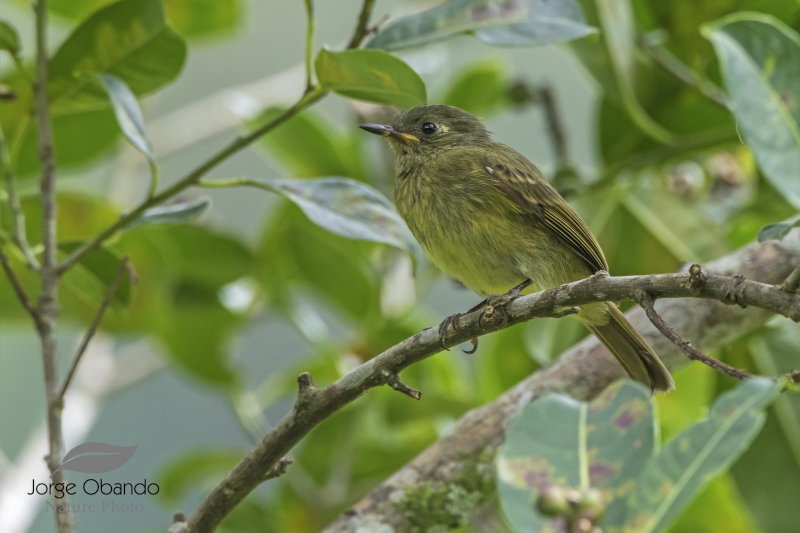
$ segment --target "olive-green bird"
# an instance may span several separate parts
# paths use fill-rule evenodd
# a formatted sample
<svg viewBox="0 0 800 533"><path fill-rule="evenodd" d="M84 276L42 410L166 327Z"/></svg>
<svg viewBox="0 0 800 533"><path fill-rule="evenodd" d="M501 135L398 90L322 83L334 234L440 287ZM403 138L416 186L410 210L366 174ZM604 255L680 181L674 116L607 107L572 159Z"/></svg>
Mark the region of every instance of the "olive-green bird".
<svg viewBox="0 0 800 533"><path fill-rule="evenodd" d="M608 271L607 262L597 241L581 218L546 180L536 166L512 148L492 140L489 133L477 117L456 107L441 105L414 107L397 117L391 125L361 124L360 128L388 139L395 154L396 174L395 201L398 211L433 263L444 272L483 296L493 305L517 296L525 289L530 293L584 278L601 270ZM671 376L658 357L612 302L583 305L577 316L613 353L631 377L659 392L675 388ZM443 333L455 321L447 319L440 328Z"/></svg>

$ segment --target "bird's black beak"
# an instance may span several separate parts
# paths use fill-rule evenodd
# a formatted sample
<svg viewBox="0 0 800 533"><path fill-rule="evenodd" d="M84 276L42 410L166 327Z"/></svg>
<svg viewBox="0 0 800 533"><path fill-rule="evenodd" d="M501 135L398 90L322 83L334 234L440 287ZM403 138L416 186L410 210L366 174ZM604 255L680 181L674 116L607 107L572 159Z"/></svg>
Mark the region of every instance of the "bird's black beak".
<svg viewBox="0 0 800 533"><path fill-rule="evenodd" d="M368 124L361 124L359 127L364 130L371 133L382 136L387 137L405 142L419 142L419 138L413 135L396 131L391 126L385 125L366 123Z"/></svg>

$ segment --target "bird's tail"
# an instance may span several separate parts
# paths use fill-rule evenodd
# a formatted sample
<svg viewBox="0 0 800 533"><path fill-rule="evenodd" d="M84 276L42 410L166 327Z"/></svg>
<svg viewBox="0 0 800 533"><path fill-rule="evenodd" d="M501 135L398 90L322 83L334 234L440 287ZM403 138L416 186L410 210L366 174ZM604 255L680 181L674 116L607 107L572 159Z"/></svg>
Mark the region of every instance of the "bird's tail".
<svg viewBox="0 0 800 533"><path fill-rule="evenodd" d="M655 353L628 321L622 312L613 304L609 302L606 304L609 321L604 325L594 325L586 324L589 328L620 362L631 378L639 381L650 387L654 391L668 391L675 388L674 382L669 372Z"/></svg>

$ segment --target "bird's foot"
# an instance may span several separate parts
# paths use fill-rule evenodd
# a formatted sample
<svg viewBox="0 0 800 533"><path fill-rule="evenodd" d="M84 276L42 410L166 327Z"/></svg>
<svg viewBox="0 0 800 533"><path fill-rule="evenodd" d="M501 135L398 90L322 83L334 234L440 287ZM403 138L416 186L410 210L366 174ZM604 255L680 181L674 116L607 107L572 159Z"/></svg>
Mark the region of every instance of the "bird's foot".
<svg viewBox="0 0 800 533"><path fill-rule="evenodd" d="M448 329L452 329L454 332L458 332L461 328L458 324L459 319L463 316L463 313L456 313L456 314L446 317L440 324L438 328L438 332L440 336L442 347L449 352L449 346L447 345L446 338L448 334Z"/></svg>
<svg viewBox="0 0 800 533"><path fill-rule="evenodd" d="M462 351L466 354L472 355L473 354L477 351L478 347L478 338L476 337L471 339L470 340L471 345L472 343L473 348L469 350L464 350Z"/></svg>
<svg viewBox="0 0 800 533"><path fill-rule="evenodd" d="M528 279L513 288L506 293L501 295L489 295L485 301L485 306L480 318L481 321L486 320L495 325L505 325L508 319L505 307L510 302L519 297L522 291L530 285L532 280ZM498 320L496 315L500 315Z"/></svg>

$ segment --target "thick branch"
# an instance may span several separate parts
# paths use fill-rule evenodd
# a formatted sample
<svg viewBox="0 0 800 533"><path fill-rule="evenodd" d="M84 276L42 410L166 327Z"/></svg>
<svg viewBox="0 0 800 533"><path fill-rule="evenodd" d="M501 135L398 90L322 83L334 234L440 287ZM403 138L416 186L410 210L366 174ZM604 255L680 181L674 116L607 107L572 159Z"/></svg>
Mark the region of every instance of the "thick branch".
<svg viewBox="0 0 800 533"><path fill-rule="evenodd" d="M56 325L59 313L58 293L59 277L56 271L57 255L57 213L54 153L51 120L48 104L47 0L37 0L34 5L36 22L36 59L35 110L38 134L39 160L42 174L40 184L42 208L42 234L44 249L41 270L42 285L37 308L39 316L36 326L40 338L46 398L49 451L46 461L54 483L64 483L66 478L64 470L59 470L63 455L62 413L63 403L59 399ZM72 533L74 529L74 520L67 497L53 500L56 507L64 506L65 512L54 512L58 533Z"/></svg>
<svg viewBox="0 0 800 533"><path fill-rule="evenodd" d="M325 389L314 389L313 394L302 394L295 407L255 448L204 501L188 522L191 533L207 533L213 531L224 517L262 481L264 475L315 426L371 388L392 383L401 370L441 351L442 340L436 327L418 333L363 364ZM709 275L703 284L697 283L695 277L686 273L646 276L612 277L600 275L514 300L506 307L506 313L496 313L497 322L481 318L481 310L458 318L458 329L447 336L447 344L454 345L530 319L563 315L565 309L594 302L614 300L635 300L643 290L657 298L697 298L717 300L726 304L750 305L800 319L800 296L783 291L779 287L729 276ZM550 382L583 397L591 396L612 380L622 375L621 367L606 354L604 359L581 361L581 368L569 367L569 379ZM760 250L762 256L791 255L793 264L797 257L776 244L771 243L745 249L739 255L761 257L753 251ZM708 310L708 305L696 300L691 305L683 305L685 313L690 314L689 309ZM760 270L750 269L741 258L735 265L750 275L756 275ZM788 268L782 268L781 275L764 278L770 282L782 280ZM764 267L765 273L776 269L769 264ZM766 313L755 313L762 323ZM665 346L662 342L656 344L657 348ZM710 338L707 331L701 338Z"/></svg>
<svg viewBox="0 0 800 533"><path fill-rule="evenodd" d="M413 507L404 505L410 495L422 488L458 498L449 506L458 508L462 514L451 517L458 522L484 502L489 502L494 490L494 456L504 440L505 430L524 406L541 395L554 392L570 395L580 400L589 400L615 380L624 376L623 369L595 337L589 337L565 353L554 363L530 376L493 402L467 413L447 436L435 443L327 527L324 533L352 533L364 527L391 533L406 531L413 522ZM698 345L708 349L723 346L764 324L771 314L758 309L743 310L731 305L735 289L719 301L690 299L658 302L660 315ZM704 287L710 278L713 284L724 276L733 283L739 283L733 274L742 274L768 284L779 284L800 260L800 238L791 236L781 243L773 241L749 246L707 265L707 271L718 274L704 278L698 270L684 277L689 287L681 288L704 298ZM640 309L628 313L628 318L671 369L685 364L686 358L674 344L655 329ZM452 511L436 508L446 516ZM615 278L607 278L607 283L616 284Z"/></svg>

